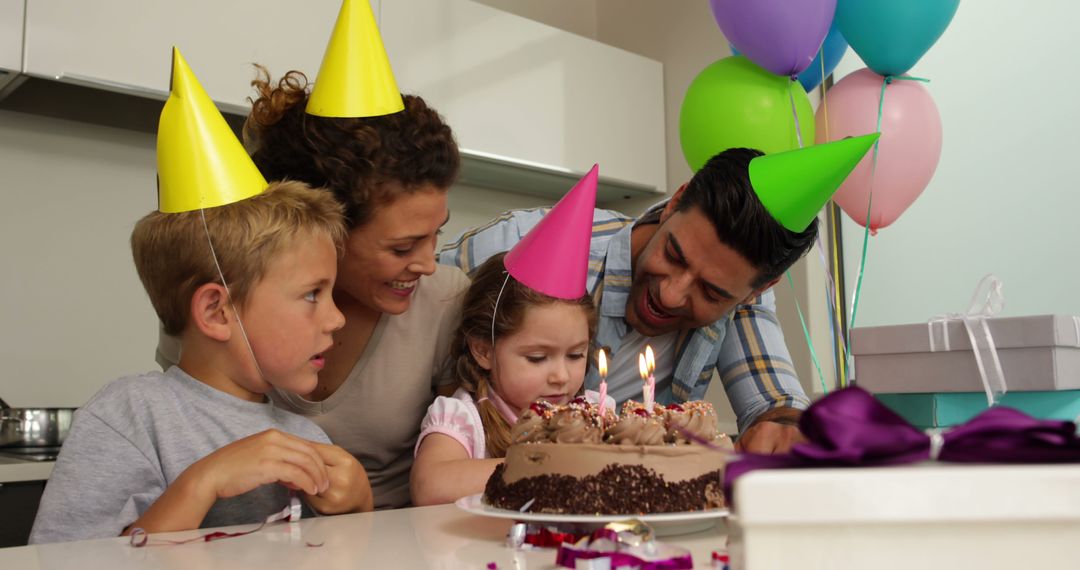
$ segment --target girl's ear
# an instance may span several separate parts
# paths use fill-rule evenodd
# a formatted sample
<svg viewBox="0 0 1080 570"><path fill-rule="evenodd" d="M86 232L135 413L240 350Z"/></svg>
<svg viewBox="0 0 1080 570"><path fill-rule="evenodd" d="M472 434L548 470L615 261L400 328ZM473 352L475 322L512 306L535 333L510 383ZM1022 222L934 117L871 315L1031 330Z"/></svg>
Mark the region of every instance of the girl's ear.
<svg viewBox="0 0 1080 570"><path fill-rule="evenodd" d="M192 296L190 310L191 326L195 327L205 336L217 341L226 342L231 338L230 316L228 312L228 293L222 285L214 283L208 283L199 287Z"/></svg>
<svg viewBox="0 0 1080 570"><path fill-rule="evenodd" d="M489 341L481 340L474 337L468 337L467 341L471 355L481 368L490 371L492 368L492 346Z"/></svg>

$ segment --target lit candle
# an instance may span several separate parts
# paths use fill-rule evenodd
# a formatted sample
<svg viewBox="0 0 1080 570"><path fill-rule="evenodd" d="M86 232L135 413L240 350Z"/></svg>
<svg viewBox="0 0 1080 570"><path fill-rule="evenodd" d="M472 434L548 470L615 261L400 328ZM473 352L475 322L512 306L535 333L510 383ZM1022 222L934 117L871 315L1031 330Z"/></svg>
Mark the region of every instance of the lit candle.
<svg viewBox="0 0 1080 570"><path fill-rule="evenodd" d="M646 403L649 397L648 392L648 384L647 380L649 375L645 355L639 352L639 374L643 382L643 399Z"/></svg>
<svg viewBox="0 0 1080 570"><path fill-rule="evenodd" d="M599 393L599 413L602 423L603 421L606 405L607 390L606 377L608 370L606 355L604 350L601 348L598 352L598 370L600 378Z"/></svg>
<svg viewBox="0 0 1080 570"><path fill-rule="evenodd" d="M646 345L645 354L645 360L647 371L647 391L648 395L645 403L648 413L652 414L655 398L655 379L654 375L655 365L655 360L653 351L650 345Z"/></svg>

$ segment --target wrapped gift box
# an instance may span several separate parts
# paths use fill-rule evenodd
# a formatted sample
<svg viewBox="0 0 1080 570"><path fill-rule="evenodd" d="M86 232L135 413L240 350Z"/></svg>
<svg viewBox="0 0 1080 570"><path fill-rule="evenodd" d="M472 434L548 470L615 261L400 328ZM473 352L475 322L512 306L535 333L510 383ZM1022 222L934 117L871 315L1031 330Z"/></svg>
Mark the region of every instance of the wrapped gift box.
<svg viewBox="0 0 1080 570"><path fill-rule="evenodd" d="M734 515L729 522L733 569L912 570L972 568L982 570L1029 568L1047 570L1080 568L1075 545L1080 533L1080 465L964 466L927 463L910 466L882 468L760 470L744 475L734 485Z"/></svg>
<svg viewBox="0 0 1080 570"><path fill-rule="evenodd" d="M857 328L852 330L852 352L855 362L855 384L875 393L912 393L977 392L984 389L964 322L957 320L928 327L927 323ZM1080 389L1080 318L1057 315L987 319L987 323L996 345L1008 391L1044 391ZM934 335L933 346L931 350L931 329Z"/></svg>
<svg viewBox="0 0 1080 570"><path fill-rule="evenodd" d="M967 421L988 408L987 398L984 392L953 392L926 394L875 394L876 398L919 429L950 427ZM1075 420L1080 414L1080 390L1064 390L1062 391L1008 392L999 400L999 405L1011 407L1041 419Z"/></svg>

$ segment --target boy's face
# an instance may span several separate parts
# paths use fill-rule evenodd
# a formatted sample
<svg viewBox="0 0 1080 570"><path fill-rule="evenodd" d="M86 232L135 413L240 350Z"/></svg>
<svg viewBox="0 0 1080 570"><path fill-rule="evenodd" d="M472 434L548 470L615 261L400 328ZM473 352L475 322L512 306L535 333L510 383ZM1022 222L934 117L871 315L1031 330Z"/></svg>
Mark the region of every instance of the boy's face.
<svg viewBox="0 0 1080 570"><path fill-rule="evenodd" d="M644 336L657 336L675 331L706 326L722 318L738 304L748 301L767 287L755 289L752 285L759 273L743 256L720 241L712 224L697 206L677 213L669 204L655 233L633 261L633 279L626 309L626 322Z"/></svg>
<svg viewBox="0 0 1080 570"><path fill-rule="evenodd" d="M300 235L293 245L275 257L264 276L252 289L241 311L243 325L263 376L261 381L248 354L237 355L247 363L254 381L246 388L255 393L266 393L273 387L301 395L308 394L316 388L318 375L324 364L323 354L333 346L332 333L344 326L344 317L333 302L332 293L337 268L337 252L331 240L325 236ZM236 337L242 338L237 330Z"/></svg>
<svg viewBox="0 0 1080 570"><path fill-rule="evenodd" d="M543 399L555 404L564 404L571 400L582 386L586 370L589 341L586 309L580 306L558 302L550 304L528 307L518 332L496 340L494 369L492 379L499 394L509 405L519 411L525 409L534 401Z"/></svg>

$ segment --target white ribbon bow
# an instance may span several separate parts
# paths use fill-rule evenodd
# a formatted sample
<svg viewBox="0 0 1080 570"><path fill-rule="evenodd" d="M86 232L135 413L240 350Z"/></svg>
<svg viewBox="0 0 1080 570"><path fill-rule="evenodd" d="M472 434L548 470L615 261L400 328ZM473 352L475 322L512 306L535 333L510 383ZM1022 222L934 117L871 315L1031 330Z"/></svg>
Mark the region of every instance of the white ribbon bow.
<svg viewBox="0 0 1080 570"><path fill-rule="evenodd" d="M928 320L928 329L931 353L937 351L935 340L935 325L941 325L944 350L949 352L950 346L947 326L950 321L963 321L974 354L989 406L994 406L1007 391L1007 387L995 344L986 319L996 315L1002 309L1004 302L1002 283L995 275L989 274L983 277L976 288L966 314L950 313ZM986 361L990 363L990 374L987 373Z"/></svg>

